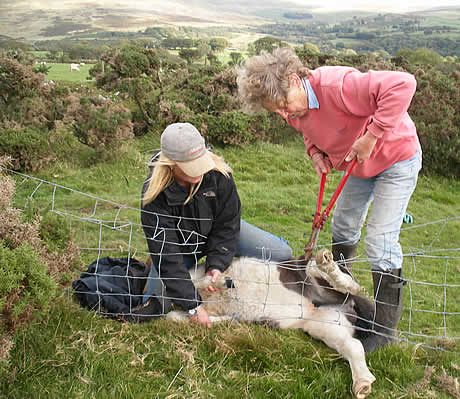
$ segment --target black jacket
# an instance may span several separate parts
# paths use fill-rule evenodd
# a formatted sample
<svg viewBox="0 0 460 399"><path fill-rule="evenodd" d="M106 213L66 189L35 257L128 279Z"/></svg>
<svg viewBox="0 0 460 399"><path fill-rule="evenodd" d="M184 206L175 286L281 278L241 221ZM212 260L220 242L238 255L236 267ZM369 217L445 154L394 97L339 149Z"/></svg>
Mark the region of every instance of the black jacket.
<svg viewBox="0 0 460 399"><path fill-rule="evenodd" d="M81 306L85 307L91 310L96 310L117 316L131 312L133 308L141 304L142 300L144 286L150 269L145 264L135 259L105 257L91 263L86 271L81 274L79 279L73 281L72 286L74 290L74 294Z"/></svg>
<svg viewBox="0 0 460 399"><path fill-rule="evenodd" d="M198 191L188 203L184 205L188 192L185 188L176 183L169 185L156 199L142 207L141 220L153 262L157 268L167 290L167 294L174 303L186 310L197 307L201 299L190 279L190 275L183 261L183 254L196 253L198 257L206 255L206 270L215 269L223 271L229 266L235 253L240 228L241 204L233 178L228 178L219 172L212 170L204 175L202 183ZM146 191L153 168L151 168L150 173L144 185L142 193Z"/></svg>
<svg viewBox="0 0 460 399"><path fill-rule="evenodd" d="M164 314L165 310L162 303L156 298L151 298L147 304L142 305L143 291L149 272L149 267L141 262L133 258L118 258L104 257L91 263L86 271L81 274L79 279L73 281L72 286L74 296L81 306L118 320L142 322Z"/></svg>

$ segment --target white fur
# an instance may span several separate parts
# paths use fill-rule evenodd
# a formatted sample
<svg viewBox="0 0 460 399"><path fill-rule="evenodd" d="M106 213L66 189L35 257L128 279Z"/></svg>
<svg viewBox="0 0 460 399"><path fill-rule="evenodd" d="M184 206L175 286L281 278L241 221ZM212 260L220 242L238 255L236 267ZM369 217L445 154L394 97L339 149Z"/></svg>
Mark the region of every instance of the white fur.
<svg viewBox="0 0 460 399"><path fill-rule="evenodd" d="M344 294L349 293L356 295L360 292L361 288L360 286L350 275L343 273L333 260L333 255L329 250L323 249L317 253L314 264L310 266L309 275L322 278L328 282L334 289Z"/></svg>
<svg viewBox="0 0 460 399"><path fill-rule="evenodd" d="M75 71L80 71L79 64L72 64L74 63L70 64L70 72Z"/></svg>
<svg viewBox="0 0 460 399"><path fill-rule="evenodd" d="M375 379L366 365L365 354L361 341L353 337L354 328L341 311L341 305L315 307L308 298L284 286L280 279L278 264L249 258L235 259L216 286L222 289L225 285L225 276L230 277L236 287L208 295L203 304L213 322L234 319L252 322L265 321L276 322L280 328L287 329L300 328L314 338L322 341L342 355L350 364L353 382L353 391L358 399L366 398L371 393L371 386ZM307 269L308 273L325 279L339 291L355 293L359 292L359 285L341 271L332 260L331 252L318 254L316 261L311 261ZM198 266L191 274L197 290L209 286L209 278L204 277L204 268ZM173 311L166 316L170 319L187 319L185 312Z"/></svg>

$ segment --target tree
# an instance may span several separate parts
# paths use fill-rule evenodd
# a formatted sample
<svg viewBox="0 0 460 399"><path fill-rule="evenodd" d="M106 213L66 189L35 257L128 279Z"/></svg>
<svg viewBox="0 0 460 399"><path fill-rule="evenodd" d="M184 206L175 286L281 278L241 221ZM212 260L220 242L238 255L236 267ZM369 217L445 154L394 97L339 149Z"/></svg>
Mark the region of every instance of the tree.
<svg viewBox="0 0 460 399"><path fill-rule="evenodd" d="M343 49L342 50L340 53L341 55L348 56L353 55L357 55L356 51L352 49L345 49L347 48Z"/></svg>
<svg viewBox="0 0 460 399"><path fill-rule="evenodd" d="M30 50L31 46L25 43L13 39L10 39L6 40L0 40L0 48L8 50L15 50L19 49L23 51L27 51Z"/></svg>
<svg viewBox="0 0 460 399"><path fill-rule="evenodd" d="M0 114L1 116L3 106L7 107L11 105L17 104L26 98L31 99L40 95L43 91L44 75L33 72L33 60L28 58L19 51L16 51L14 54L11 52L7 54L0 54Z"/></svg>
<svg viewBox="0 0 460 399"><path fill-rule="evenodd" d="M201 55L199 51L195 49L181 49L179 52L179 57L183 58L188 64L192 64L193 62L201 57Z"/></svg>
<svg viewBox="0 0 460 399"><path fill-rule="evenodd" d="M225 48L229 46L229 42L226 39L222 38L212 38L209 42L209 44L213 52L222 52Z"/></svg>
<svg viewBox="0 0 460 399"><path fill-rule="evenodd" d="M206 55L207 60L209 61L210 65L219 65L220 63L217 57L214 53L210 52Z"/></svg>
<svg viewBox="0 0 460 399"><path fill-rule="evenodd" d="M120 67L119 72L122 77L137 77L146 72L149 66L149 62L148 58L144 53L140 52L138 47L134 47L128 46L123 48L119 55L120 63Z"/></svg>
<svg viewBox="0 0 460 399"><path fill-rule="evenodd" d="M191 39L184 38L170 37L172 38L167 38L161 41L161 46L169 49L174 50L178 48L182 49L186 48L190 48L194 46L194 41Z"/></svg>
<svg viewBox="0 0 460 399"><path fill-rule="evenodd" d="M406 49L402 49L397 52L397 57L401 57L406 59L412 64L426 64L434 66L442 64L444 62L443 57L434 51L430 49L424 48L418 48L414 50Z"/></svg>
<svg viewBox="0 0 460 399"><path fill-rule="evenodd" d="M36 73L42 73L45 75L51 70L51 66L50 65L42 64L41 63L39 64L32 70Z"/></svg>
<svg viewBox="0 0 460 399"><path fill-rule="evenodd" d="M288 47L287 43L279 39L273 37L267 36L262 38L261 38L253 42L253 48L254 54L258 55L262 51L266 51L270 53L276 48L281 47Z"/></svg>
<svg viewBox="0 0 460 399"><path fill-rule="evenodd" d="M434 51L430 49L424 48L416 48L412 53L409 59L411 63L421 63L435 66L443 63L443 57Z"/></svg>
<svg viewBox="0 0 460 399"><path fill-rule="evenodd" d="M397 51L396 57L406 58L404 59L408 60L412 53L412 50L408 48L403 48Z"/></svg>
<svg viewBox="0 0 460 399"><path fill-rule="evenodd" d="M161 50L153 49L147 49L130 45L119 48L112 48L100 58L106 65L104 73L99 73L95 70L97 87L103 87L107 90L117 90L128 94L134 101L138 108L134 113L136 132L143 134L152 125L155 118L156 108L157 103L162 90L162 70L168 68L169 64L168 60L160 59L159 54Z"/></svg>
<svg viewBox="0 0 460 399"><path fill-rule="evenodd" d="M315 54L320 54L320 51L318 47L314 44L309 42L305 42L303 45L304 50L311 52Z"/></svg>
<svg viewBox="0 0 460 399"><path fill-rule="evenodd" d="M203 41L199 41L197 45L196 49L198 53L200 58L204 56L210 52L211 50L211 49L210 45Z"/></svg>
<svg viewBox="0 0 460 399"><path fill-rule="evenodd" d="M231 61L230 60L229 65L237 65L242 59L243 58L241 53L237 52L232 52L230 53Z"/></svg>
<svg viewBox="0 0 460 399"><path fill-rule="evenodd" d="M170 28L156 27L150 27L145 29L144 34L144 35L153 37L158 40L161 40L171 35L171 30Z"/></svg>

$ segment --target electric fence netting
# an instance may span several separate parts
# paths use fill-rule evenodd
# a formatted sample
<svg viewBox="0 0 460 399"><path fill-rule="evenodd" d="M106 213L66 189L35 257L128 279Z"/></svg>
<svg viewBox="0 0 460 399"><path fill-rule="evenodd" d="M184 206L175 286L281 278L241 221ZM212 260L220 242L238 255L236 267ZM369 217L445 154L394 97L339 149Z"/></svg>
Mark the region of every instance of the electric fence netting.
<svg viewBox="0 0 460 399"><path fill-rule="evenodd" d="M403 274L406 281L402 316L397 331L399 340L430 348L458 352L457 345L460 335L460 244L459 239L460 215L421 224L411 224L401 228L400 237L404 252ZM143 286L149 278L147 274L131 273L131 260L147 261L150 256L143 227L140 222L140 209L100 198L57 184L3 168L16 182L16 195L23 203L15 203L15 207L22 210L34 203L63 218L69 224L73 237L79 249L81 258L85 264L93 263L93 269L86 271L95 274L96 282L94 311L104 316L115 317L119 315L108 311L104 305L104 298L112 296L118 298L125 296L124 300L128 307L128 317L142 302L143 292L132 293L130 283L126 293L103 292L98 285L98 278L104 278L104 272L98 271L99 264L106 257L127 258L127 268L118 276L111 274L110 278L128 278ZM200 258L197 245L207 238L197 233L181 229L181 218L174 218L174 233L182 239L173 246L181 252L175 253ZM353 277L362 287L361 295L372 297L371 269L362 250L360 255L354 260ZM156 240L160 248L167 244L166 237L172 236L162 224L162 220L169 216L157 214L154 219L157 224L149 227L153 234L148 239ZM260 248L265 257L261 262L261 268L270 259L270 248ZM155 256L160 259L167 254L160 251ZM318 248L325 247L330 249L330 244L319 244ZM68 293L75 294L75 290L68 289ZM159 312L158 317L165 313Z"/></svg>

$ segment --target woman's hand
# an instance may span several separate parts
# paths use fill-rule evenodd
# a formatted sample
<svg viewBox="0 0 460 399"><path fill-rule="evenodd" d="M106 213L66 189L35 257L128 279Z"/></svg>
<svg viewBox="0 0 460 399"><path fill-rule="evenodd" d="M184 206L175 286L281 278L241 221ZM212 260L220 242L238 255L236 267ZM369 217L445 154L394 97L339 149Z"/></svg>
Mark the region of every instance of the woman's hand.
<svg viewBox="0 0 460 399"><path fill-rule="evenodd" d="M328 157L326 157L323 153L319 152L317 152L311 157L314 165L314 168L320 179L323 173L329 174L332 170L332 164Z"/></svg>
<svg viewBox="0 0 460 399"><path fill-rule="evenodd" d="M212 327L212 323L206 311L203 307L204 306L199 306L196 315L192 316L189 316L189 320L192 322L195 322L199 323L205 327L210 328Z"/></svg>
<svg viewBox="0 0 460 399"><path fill-rule="evenodd" d="M377 137L372 134L367 130L364 135L353 143L351 150L345 159L348 162L352 160L356 157L358 163L362 163L362 162L370 157L377 141Z"/></svg>
<svg viewBox="0 0 460 399"><path fill-rule="evenodd" d="M221 271L216 269L212 269L206 273L207 276L211 276L211 283L214 284L215 284L217 280L221 274ZM213 286L213 285L209 285L206 289L205 291L210 292L216 292L220 291L220 289Z"/></svg>

